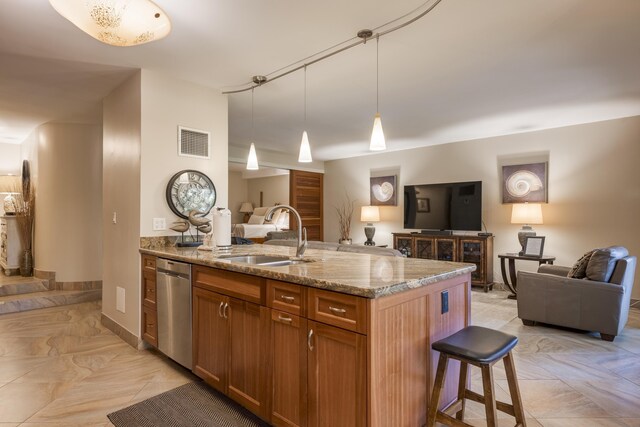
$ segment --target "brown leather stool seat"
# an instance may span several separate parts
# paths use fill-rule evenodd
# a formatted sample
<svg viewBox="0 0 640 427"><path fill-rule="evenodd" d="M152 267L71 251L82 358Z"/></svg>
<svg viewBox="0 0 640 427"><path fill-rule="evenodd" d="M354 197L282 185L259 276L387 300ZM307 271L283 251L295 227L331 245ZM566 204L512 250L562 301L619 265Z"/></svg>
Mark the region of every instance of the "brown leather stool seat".
<svg viewBox="0 0 640 427"><path fill-rule="evenodd" d="M450 336L432 344L432 348L440 353L438 367L427 419L427 427L434 427L437 422L450 426L471 426L464 422L465 399L470 399L484 404L488 427L497 427L497 410L510 414L516 418L516 426L526 427L523 408L518 387L516 374L511 352L518 342L517 337L492 329L476 326L469 326L457 332ZM444 410L438 409L441 394L444 387L446 370L450 357L460 361L460 375L457 400ZM492 369L493 364L500 360L504 360L506 373L512 404L496 401ZM480 367L482 373L484 396L467 389L468 364Z"/></svg>

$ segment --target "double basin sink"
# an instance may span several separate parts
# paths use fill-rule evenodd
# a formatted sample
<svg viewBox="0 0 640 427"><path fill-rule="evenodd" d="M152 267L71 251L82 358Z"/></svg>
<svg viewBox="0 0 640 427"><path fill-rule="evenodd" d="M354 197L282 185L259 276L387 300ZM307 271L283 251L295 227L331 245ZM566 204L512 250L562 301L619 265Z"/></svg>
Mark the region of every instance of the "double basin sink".
<svg viewBox="0 0 640 427"><path fill-rule="evenodd" d="M303 264L311 261L312 260L292 259L288 256L268 255L229 255L225 256L223 255L217 259L227 261L231 263L239 263L263 266L285 266Z"/></svg>

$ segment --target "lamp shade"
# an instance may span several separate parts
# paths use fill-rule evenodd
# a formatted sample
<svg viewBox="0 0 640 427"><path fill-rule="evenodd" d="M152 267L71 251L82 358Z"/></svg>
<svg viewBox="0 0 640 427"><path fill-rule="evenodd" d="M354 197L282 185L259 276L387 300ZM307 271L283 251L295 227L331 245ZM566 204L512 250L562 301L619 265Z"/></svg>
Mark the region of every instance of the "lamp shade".
<svg viewBox="0 0 640 427"><path fill-rule="evenodd" d="M374 123L371 137L370 148L371 151L381 151L386 149L385 137L382 126L381 117L377 112L374 118Z"/></svg>
<svg viewBox="0 0 640 427"><path fill-rule="evenodd" d="M13 194L20 194L21 181L20 177L16 175L0 175L0 193Z"/></svg>
<svg viewBox="0 0 640 427"><path fill-rule="evenodd" d="M305 163L312 162L312 158L308 136L306 131L304 131L302 136L299 154L298 162Z"/></svg>
<svg viewBox="0 0 640 427"><path fill-rule="evenodd" d="M363 206L361 209L361 221L364 222L376 222L380 221L379 210L378 206Z"/></svg>
<svg viewBox="0 0 640 427"><path fill-rule="evenodd" d="M259 168L257 156L254 143L251 143L250 149L247 162L246 169L249 170L258 170Z"/></svg>
<svg viewBox="0 0 640 427"><path fill-rule="evenodd" d="M529 203L525 203L523 204L514 204L512 210L511 224L543 224L543 219L542 215L541 204Z"/></svg>
<svg viewBox="0 0 640 427"><path fill-rule="evenodd" d="M163 10L150 0L48 0L53 8L61 15L87 34L104 43L115 46L132 46L142 44L163 38L171 31L171 24L168 17Z"/></svg>
<svg viewBox="0 0 640 427"><path fill-rule="evenodd" d="M248 202L243 202L241 205L239 212L244 213L249 213L253 212L253 208L252 203Z"/></svg>

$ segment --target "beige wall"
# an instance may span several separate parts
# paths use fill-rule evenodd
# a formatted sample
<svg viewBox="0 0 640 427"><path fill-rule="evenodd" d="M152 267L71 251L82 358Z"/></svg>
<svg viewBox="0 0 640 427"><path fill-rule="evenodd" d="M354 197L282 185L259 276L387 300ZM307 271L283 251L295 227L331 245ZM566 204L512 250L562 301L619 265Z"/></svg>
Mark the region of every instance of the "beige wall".
<svg viewBox="0 0 640 427"><path fill-rule="evenodd" d="M0 175L12 174L16 175L20 173L21 165L21 144L14 144L0 143Z"/></svg>
<svg viewBox="0 0 640 427"><path fill-rule="evenodd" d="M248 181L242 177L242 172L236 171L229 171L228 185L229 197L229 208L232 213L232 224L242 223L243 221L244 214L239 212L240 207L243 202L248 201Z"/></svg>
<svg viewBox="0 0 640 427"><path fill-rule="evenodd" d="M314 161L310 163L298 163L298 153L285 153L266 150L263 144L258 141L256 144L256 150L260 168L266 167L286 169L293 170L291 169L322 173L324 172L324 162L320 161ZM234 146L229 146L229 161L246 165L249 148L242 148Z"/></svg>
<svg viewBox="0 0 640 427"><path fill-rule="evenodd" d="M102 183L102 133L100 125L62 123L50 123L39 126L20 146L22 158L30 161L30 168L36 193L36 215L34 245L34 265L37 269L55 272L57 281L68 282L102 280L102 225L100 220L102 209L101 187Z"/></svg>
<svg viewBox="0 0 640 427"><path fill-rule="evenodd" d="M104 314L135 335L139 337L140 307L140 256L138 252L140 232L140 158L141 136L141 76L138 72L117 88L103 100L103 185L102 189L103 203L102 221L103 227L103 283L102 310ZM125 314L116 310L116 287L123 287L125 291ZM113 213L117 214L117 222L113 223Z"/></svg>
<svg viewBox="0 0 640 427"><path fill-rule="evenodd" d="M166 185L172 176L180 170L189 169L199 170L209 176L216 188L217 194L216 207L227 207L228 199L228 134L227 97L216 90L172 78L156 72L142 70L142 83L141 88L142 98L142 139L141 162L140 236L151 236L179 234L170 230L152 231L152 219L156 217L166 218L168 227L177 217L167 205L165 195ZM210 132L211 138L210 159L200 159L189 157L178 156L177 136L178 125Z"/></svg>
<svg viewBox="0 0 640 427"><path fill-rule="evenodd" d="M501 165L549 159L548 177L549 203L543 206L544 224L534 227L538 234L546 236L545 254L557 256L556 264L570 266L588 249L616 244L625 246L636 256L640 254L640 169L637 164L640 157L640 117L628 118L547 130L374 155L327 162L325 168L325 240L337 241L338 229L334 206L346 189L358 202L358 206L369 204L369 177L377 175L379 170L397 170L399 194L398 207L381 207L381 222L376 225L375 241L379 244L392 244L391 233L403 231L402 185L458 181L483 180L483 218L489 231L495 234L494 267L494 280L501 282L497 253L518 251L517 233L520 226L510 224L511 205L501 203ZM352 230L354 242L363 242L365 238L358 208L354 215ZM535 263L523 262L518 264L519 269L536 270ZM633 294L635 298L640 298L639 272Z"/></svg>
<svg viewBox="0 0 640 427"><path fill-rule="evenodd" d="M248 179L248 198L252 203L254 207L260 207L260 192L263 192L263 206L272 206L278 203L285 204L289 204L289 175L280 175L278 176Z"/></svg>

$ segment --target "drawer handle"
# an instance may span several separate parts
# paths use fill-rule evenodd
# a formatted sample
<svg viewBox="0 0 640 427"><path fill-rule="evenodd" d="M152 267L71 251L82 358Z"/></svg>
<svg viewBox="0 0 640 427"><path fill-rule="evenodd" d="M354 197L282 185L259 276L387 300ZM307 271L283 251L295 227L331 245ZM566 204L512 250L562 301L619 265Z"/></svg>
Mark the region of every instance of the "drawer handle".
<svg viewBox="0 0 640 427"><path fill-rule="evenodd" d="M313 329L310 329L309 333L308 334L308 347L310 351L313 351L314 347L312 344Z"/></svg>
<svg viewBox="0 0 640 427"><path fill-rule="evenodd" d="M219 310L218 311L219 317L224 317L222 311L224 304L224 302L221 302L219 306Z"/></svg>
<svg viewBox="0 0 640 427"><path fill-rule="evenodd" d="M346 313L346 309L329 306L329 310L335 313L340 314L344 314Z"/></svg>
<svg viewBox="0 0 640 427"><path fill-rule="evenodd" d="M278 320L285 322L290 323L294 320L293 319L289 317L285 317L281 315L279 315L278 318Z"/></svg>
<svg viewBox="0 0 640 427"><path fill-rule="evenodd" d="M283 295L282 294L280 298L284 301L289 303L293 303L295 300L295 298L291 296Z"/></svg>
<svg viewBox="0 0 640 427"><path fill-rule="evenodd" d="M223 312L225 320L226 319L228 319L227 308L228 310L229 306L227 302L226 304L225 302Z"/></svg>

